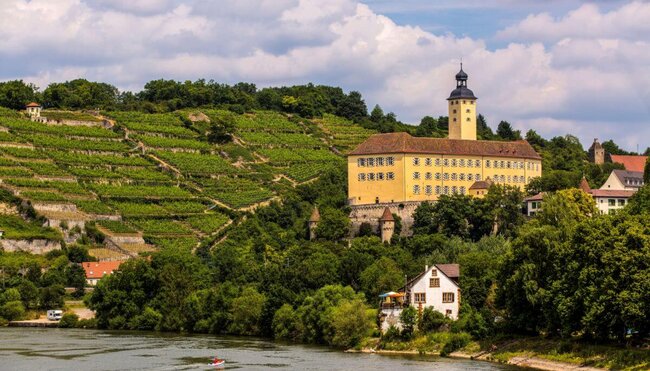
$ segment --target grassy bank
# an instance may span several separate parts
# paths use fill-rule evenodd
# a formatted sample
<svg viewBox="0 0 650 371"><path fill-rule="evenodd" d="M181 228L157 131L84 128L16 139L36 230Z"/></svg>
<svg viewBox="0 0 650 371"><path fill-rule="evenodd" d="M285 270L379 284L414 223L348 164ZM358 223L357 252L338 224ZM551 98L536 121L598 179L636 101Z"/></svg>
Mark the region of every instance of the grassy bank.
<svg viewBox="0 0 650 371"><path fill-rule="evenodd" d="M607 345L597 345L576 341L536 338L521 338L506 340L481 342L481 350L490 352L483 357L489 360L494 360L502 362L507 362L516 357L537 358L577 365L617 370L650 370L650 348L637 348ZM464 353L476 354L475 349L468 350L462 349ZM496 350L491 351L492 345L496 345Z"/></svg>

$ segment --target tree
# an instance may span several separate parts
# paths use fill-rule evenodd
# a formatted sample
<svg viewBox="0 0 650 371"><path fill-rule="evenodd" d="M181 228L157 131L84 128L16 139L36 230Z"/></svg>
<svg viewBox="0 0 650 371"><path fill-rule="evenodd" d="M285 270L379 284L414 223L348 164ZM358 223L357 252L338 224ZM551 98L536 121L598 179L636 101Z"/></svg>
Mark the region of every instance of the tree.
<svg viewBox="0 0 650 371"><path fill-rule="evenodd" d="M11 80L13 81L0 82L0 106L1 106L17 110L24 110L27 103L37 100L37 89L35 85L25 83L21 80Z"/></svg>
<svg viewBox="0 0 650 371"><path fill-rule="evenodd" d="M230 312L232 317L232 322L229 328L229 332L242 335L258 335L261 333L260 322L263 310L266 300L265 296L252 287L246 287L242 291L241 295L232 301Z"/></svg>
<svg viewBox="0 0 650 371"><path fill-rule="evenodd" d="M522 140L520 131L516 131L512 128L511 124L506 121L501 121L498 126L496 134L503 140L511 141L518 140Z"/></svg>
<svg viewBox="0 0 650 371"><path fill-rule="evenodd" d="M66 279L67 286L75 288L74 297L78 298L83 296L86 283L85 271L81 265L75 263L67 267L65 271Z"/></svg>
<svg viewBox="0 0 650 371"><path fill-rule="evenodd" d="M413 337L418 316L417 311L414 306L409 306L404 308L400 314L400 321L402 325L402 329L401 334L402 338L408 340Z"/></svg>
<svg viewBox="0 0 650 371"><path fill-rule="evenodd" d="M622 155L627 155L631 154L631 153L620 148L614 141L610 139L602 143L602 146L607 154Z"/></svg>
<svg viewBox="0 0 650 371"><path fill-rule="evenodd" d="M51 309L60 308L63 306L64 302L65 289L63 285L55 284L51 286L40 288L40 307L43 309Z"/></svg>
<svg viewBox="0 0 650 371"><path fill-rule="evenodd" d="M375 235L375 232L373 227L370 223L366 222L363 222L360 226L358 234L358 237L362 237Z"/></svg>
<svg viewBox="0 0 650 371"><path fill-rule="evenodd" d="M492 140L494 136L494 134L491 128L489 127L485 118L482 114L479 114L477 118L477 132L479 139L488 140Z"/></svg>
<svg viewBox="0 0 650 371"><path fill-rule="evenodd" d="M416 130L415 135L421 137L429 137L433 136L433 134L437 132L437 122L432 116L426 116L422 118L420 123Z"/></svg>
<svg viewBox="0 0 650 371"><path fill-rule="evenodd" d="M427 333L436 331L443 325L449 322L449 319L445 315L431 307L425 307L418 321L418 327L419 331L423 333Z"/></svg>
<svg viewBox="0 0 650 371"><path fill-rule="evenodd" d="M296 313L292 306L288 304L283 304L275 313L273 320L273 330L274 338L297 341L302 335L299 321L296 317Z"/></svg>
<svg viewBox="0 0 650 371"><path fill-rule="evenodd" d="M644 183L646 184L650 184L650 155L648 155L644 169Z"/></svg>
<svg viewBox="0 0 650 371"><path fill-rule="evenodd" d="M375 301L382 292L393 291L400 287L404 284L404 277L403 273L395 261L388 257L384 256L372 264L361 273L361 285L365 294L369 301Z"/></svg>
<svg viewBox="0 0 650 371"><path fill-rule="evenodd" d="M211 123L207 136L208 141L212 143L224 144L230 142L232 139L232 134L235 128L235 124L234 117L230 115L225 115L227 116L220 117Z"/></svg>
<svg viewBox="0 0 650 371"><path fill-rule="evenodd" d="M339 303L332 311L332 326L334 331L334 335L331 340L332 345L349 348L357 345L360 341L364 339L373 326L372 315L368 316L368 312L367 307L362 300L356 299L354 300L345 300Z"/></svg>
<svg viewBox="0 0 650 371"><path fill-rule="evenodd" d="M347 216L343 211L332 208L326 208L321 211L321 219L317 227L316 234L318 238L331 241L337 241L349 236L350 232L350 222Z"/></svg>
<svg viewBox="0 0 650 371"><path fill-rule="evenodd" d="M379 123L383 121L384 119L384 113L382 109L379 105L375 105L375 106L371 112L370 117L370 121L374 122L375 123Z"/></svg>

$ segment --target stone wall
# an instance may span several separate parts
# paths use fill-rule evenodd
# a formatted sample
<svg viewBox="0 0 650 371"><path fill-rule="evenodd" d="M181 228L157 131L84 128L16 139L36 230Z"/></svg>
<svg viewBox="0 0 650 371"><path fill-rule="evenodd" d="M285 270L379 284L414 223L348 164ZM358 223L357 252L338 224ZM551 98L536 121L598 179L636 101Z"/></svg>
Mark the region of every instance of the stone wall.
<svg viewBox="0 0 650 371"><path fill-rule="evenodd" d="M401 219L402 225L401 236L410 236L413 223L413 213L420 204L420 202L414 201L410 202L396 203L382 203L362 205L355 205L351 206L351 212L349 216L352 226L352 231L353 235L357 234L362 223L366 222L372 225L376 232L379 232L379 221L385 208L388 207L392 213L398 215Z"/></svg>
<svg viewBox="0 0 650 371"><path fill-rule="evenodd" d="M61 249L61 243L57 241L46 240L42 239L30 240L22 240L2 239L0 241L0 245L5 252L9 252L24 251L29 252L35 254L44 254L51 251Z"/></svg>
<svg viewBox="0 0 650 371"><path fill-rule="evenodd" d="M46 203L33 203L32 205L36 211L41 212L41 211L64 212L78 212L76 205L72 204L68 204Z"/></svg>

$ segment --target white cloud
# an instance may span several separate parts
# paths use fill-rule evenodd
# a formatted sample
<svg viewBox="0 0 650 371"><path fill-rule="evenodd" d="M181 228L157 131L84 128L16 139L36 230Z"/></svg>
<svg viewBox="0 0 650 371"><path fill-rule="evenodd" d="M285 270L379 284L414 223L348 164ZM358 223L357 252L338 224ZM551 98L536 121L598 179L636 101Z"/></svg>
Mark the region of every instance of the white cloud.
<svg viewBox="0 0 650 371"><path fill-rule="evenodd" d="M105 1L93 2L81 0L5 0L0 10L0 60L5 68L0 73L0 79L25 78L43 87L50 82L82 77L112 83L123 89L140 89L146 81L159 78L188 79L206 78L224 82L249 81L262 86L313 82L340 86L347 90L361 90L370 107L378 102L387 111L395 111L402 120L415 122L425 115L446 115L446 97L454 87L454 77L461 56L470 75L469 86L479 98L478 107L494 127L501 120L508 120L521 129L534 128L546 135L576 133L586 145L601 131L633 148L643 137L626 133L640 133L642 125L650 116L650 54L649 25L640 19L650 19L650 3L629 3L607 12L593 5L584 5L558 19L545 14L533 14L498 34L505 46L490 50L483 40L428 32L418 27L400 25L355 0L239 0L235 2L190 0Z"/></svg>

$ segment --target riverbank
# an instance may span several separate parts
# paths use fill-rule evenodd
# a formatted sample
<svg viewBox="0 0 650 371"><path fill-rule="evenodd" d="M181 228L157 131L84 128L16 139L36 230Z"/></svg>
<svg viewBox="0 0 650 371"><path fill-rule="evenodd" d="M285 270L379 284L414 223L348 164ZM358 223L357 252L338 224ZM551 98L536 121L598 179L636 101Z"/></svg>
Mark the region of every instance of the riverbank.
<svg viewBox="0 0 650 371"><path fill-rule="evenodd" d="M638 371L650 369L650 348L631 348L602 345L596 345L550 339L534 338L518 338L512 339L479 343L473 342L461 349L447 355L452 358L467 359L512 365L548 371L576 370L595 371L614 369L619 370ZM347 350L351 352L390 355L411 355L415 354L437 356L441 355L442 345L435 342L435 336L422 336L408 342L392 342L385 344L380 344L379 339L368 340L361 349Z"/></svg>

